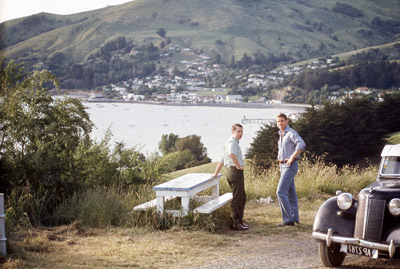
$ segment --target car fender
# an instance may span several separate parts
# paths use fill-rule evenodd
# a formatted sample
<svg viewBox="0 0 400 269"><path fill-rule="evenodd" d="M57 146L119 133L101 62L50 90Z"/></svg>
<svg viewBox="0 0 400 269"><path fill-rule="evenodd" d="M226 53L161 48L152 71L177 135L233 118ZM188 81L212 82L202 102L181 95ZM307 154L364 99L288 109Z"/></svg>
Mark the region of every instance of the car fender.
<svg viewBox="0 0 400 269"><path fill-rule="evenodd" d="M398 223L390 227L387 227L382 235L382 240L388 242L389 244L392 239L393 239L396 245L400 245L400 223Z"/></svg>
<svg viewBox="0 0 400 269"><path fill-rule="evenodd" d="M355 220L356 216L357 204L356 202L350 209L345 211L339 208L337 204L337 195L325 201L320 207L314 219L313 232L320 232L324 233L328 232L328 229L332 229L334 234L343 236L352 237L354 232Z"/></svg>

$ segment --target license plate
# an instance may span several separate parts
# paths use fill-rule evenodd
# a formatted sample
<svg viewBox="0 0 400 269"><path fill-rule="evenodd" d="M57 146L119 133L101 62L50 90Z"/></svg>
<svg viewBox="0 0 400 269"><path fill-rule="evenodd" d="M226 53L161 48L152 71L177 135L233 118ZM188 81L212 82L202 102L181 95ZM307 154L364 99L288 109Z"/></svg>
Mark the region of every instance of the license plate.
<svg viewBox="0 0 400 269"><path fill-rule="evenodd" d="M364 247L353 245L347 245L347 253L349 253L363 256L370 257L375 257L377 253L377 250Z"/></svg>

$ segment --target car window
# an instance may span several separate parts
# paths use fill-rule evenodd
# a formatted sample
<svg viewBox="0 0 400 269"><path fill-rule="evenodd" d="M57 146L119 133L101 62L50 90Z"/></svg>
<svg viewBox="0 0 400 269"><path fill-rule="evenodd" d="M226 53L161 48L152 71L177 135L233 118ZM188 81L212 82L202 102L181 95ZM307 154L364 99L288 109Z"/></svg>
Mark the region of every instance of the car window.
<svg viewBox="0 0 400 269"><path fill-rule="evenodd" d="M390 157L385 157L384 162L382 168L381 174L384 175L391 175L395 174L399 175L400 173L400 157L388 156Z"/></svg>

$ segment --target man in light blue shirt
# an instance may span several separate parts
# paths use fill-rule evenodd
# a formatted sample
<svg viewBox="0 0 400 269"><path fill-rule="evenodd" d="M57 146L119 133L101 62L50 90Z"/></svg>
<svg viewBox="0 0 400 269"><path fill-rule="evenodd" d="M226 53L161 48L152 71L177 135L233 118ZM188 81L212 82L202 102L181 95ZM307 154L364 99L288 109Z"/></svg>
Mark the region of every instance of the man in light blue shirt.
<svg viewBox="0 0 400 269"><path fill-rule="evenodd" d="M283 222L277 225L280 226L293 226L295 222L299 223L298 201L295 186L294 178L298 170L298 164L297 160L302 152L305 150L305 143L298 133L288 125L287 116L282 113L276 116L277 125L279 129L278 154L278 161L280 165L280 171L281 175L277 190L277 195L282 214Z"/></svg>
<svg viewBox="0 0 400 269"><path fill-rule="evenodd" d="M246 201L246 196L244 184L244 164L241 149L239 145L239 141L243 135L243 126L237 123L232 126L232 135L224 145L223 156L221 160L218 164L213 177L216 177L224 165L226 169L226 178L232 190L232 198L231 207L232 211L231 218L231 229L242 231L249 230L249 226L245 223L243 221L244 210Z"/></svg>

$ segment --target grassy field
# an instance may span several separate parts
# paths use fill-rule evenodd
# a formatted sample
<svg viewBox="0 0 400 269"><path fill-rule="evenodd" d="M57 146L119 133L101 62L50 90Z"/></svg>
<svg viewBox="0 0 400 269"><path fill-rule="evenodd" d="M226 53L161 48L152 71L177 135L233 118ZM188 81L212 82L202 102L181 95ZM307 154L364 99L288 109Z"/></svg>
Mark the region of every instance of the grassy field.
<svg viewBox="0 0 400 269"><path fill-rule="evenodd" d="M394 133L390 134L390 135L387 140L388 143L391 144L399 144L400 142L400 132L396 132L398 133Z"/></svg>
<svg viewBox="0 0 400 269"><path fill-rule="evenodd" d="M279 168L275 167L257 174L248 164L246 170L246 190L248 199L245 212L245 220L252 226L249 232L236 232L228 229L230 210L229 206L225 206L208 215L190 215L183 218L159 217L155 211L141 212L131 211L134 206L155 196L150 185L134 192L118 192L114 190L98 190L87 192L78 199L71 200L71 204L63 209L63 214L67 215L72 208L89 208L89 211L81 210L79 220L69 225L50 228L34 228L8 233L8 256L0 258L3 268L68 268L131 267L149 268L170 267L178 268L199 266L207 261L218 260L221 256L233 255L226 246L245 248L244 242L251 244L252 240L278 235L288 235L311 234L313 219L321 203L338 189L356 194L362 188L375 180L377 168L373 166L362 169L355 167L346 167L340 170L333 166L328 166L320 162L313 164L307 160L302 160L296 182L299 199L301 224L294 227L277 227L276 223L281 222L281 213L276 200L275 192L279 177ZM165 180L192 172L213 173L216 163L209 164L172 173ZM220 193L230 192L226 179L221 177ZM118 212L113 216L119 221L98 221L104 218L107 212ZM261 203L257 201L270 196L274 201L271 203Z"/></svg>

